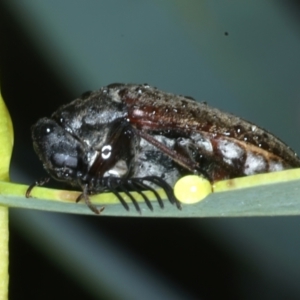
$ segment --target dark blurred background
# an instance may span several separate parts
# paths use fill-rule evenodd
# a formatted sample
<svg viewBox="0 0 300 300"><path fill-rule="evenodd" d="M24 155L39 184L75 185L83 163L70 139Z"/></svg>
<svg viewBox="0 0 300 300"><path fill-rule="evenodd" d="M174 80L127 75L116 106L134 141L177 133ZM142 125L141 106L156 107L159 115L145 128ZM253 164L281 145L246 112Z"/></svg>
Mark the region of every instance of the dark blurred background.
<svg viewBox="0 0 300 300"><path fill-rule="evenodd" d="M1 0L0 5L0 78L2 94L10 111L15 130L15 145L11 168L12 181L29 184L45 174L31 146L30 127L38 118L50 115L58 106L75 98L85 91L96 89L113 82L148 83L166 91L187 95L250 120L270 130L300 153L300 18L298 1L142 1L133 0L93 1ZM300 221L298 217L210 219L161 219L92 217L10 209L10 299L147 299L300 299Z"/></svg>

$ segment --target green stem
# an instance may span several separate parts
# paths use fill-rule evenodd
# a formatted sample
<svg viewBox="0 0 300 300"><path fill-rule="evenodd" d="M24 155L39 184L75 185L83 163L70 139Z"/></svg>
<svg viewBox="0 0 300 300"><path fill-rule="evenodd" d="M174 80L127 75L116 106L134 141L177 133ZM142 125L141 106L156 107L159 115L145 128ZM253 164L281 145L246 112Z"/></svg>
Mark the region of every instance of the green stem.
<svg viewBox="0 0 300 300"><path fill-rule="evenodd" d="M12 151L13 143L13 129L11 119L8 111L2 98L0 93L0 158L0 180L6 181L10 181L9 176L9 168ZM0 300L8 299L8 292L9 276L8 271L9 257L8 238L9 240L8 211L8 207L0 206Z"/></svg>
<svg viewBox="0 0 300 300"><path fill-rule="evenodd" d="M8 269L9 255L8 242L9 238L8 221L8 207L0 206L0 300L3 300L8 299L8 286L9 280Z"/></svg>

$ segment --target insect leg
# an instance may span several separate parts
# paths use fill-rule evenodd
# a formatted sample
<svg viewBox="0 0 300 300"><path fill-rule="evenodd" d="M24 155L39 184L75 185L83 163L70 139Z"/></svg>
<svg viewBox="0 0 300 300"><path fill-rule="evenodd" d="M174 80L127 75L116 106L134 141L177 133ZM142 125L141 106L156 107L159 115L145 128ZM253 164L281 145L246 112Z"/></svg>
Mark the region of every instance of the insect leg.
<svg viewBox="0 0 300 300"><path fill-rule="evenodd" d="M146 195L145 195L141 189L148 190L146 189L150 189L149 188L142 184L133 180L128 180L128 182L127 183L131 190L135 191L140 194L143 198L146 204L151 211L153 211L153 207L150 201Z"/></svg>
<svg viewBox="0 0 300 300"><path fill-rule="evenodd" d="M136 200L131 194L127 188L126 185L127 182L126 181L124 182L120 181L119 184L118 189L120 189L120 191L125 193L130 199L135 207L135 208L141 215L141 210Z"/></svg>
<svg viewBox="0 0 300 300"><path fill-rule="evenodd" d="M128 205L120 194L123 191L130 199L138 212L141 213L141 210L137 201L131 193L131 191L139 193L143 198L145 200L146 204L151 211L153 211L153 207L150 201L143 191L146 190L150 190L155 196L161 208L164 208L164 204L160 196L156 190L152 187L143 181L147 181L152 183L162 188L165 192L169 200L172 204L176 204L177 208L181 210L181 205L174 195L172 187L166 182L162 178L155 176L146 176L148 177L136 178L121 178L109 177L103 178L102 185L106 190L111 192L115 194L122 204L126 210L130 210Z"/></svg>
<svg viewBox="0 0 300 300"><path fill-rule="evenodd" d="M143 178L133 178L132 180L136 186L137 185L140 188L144 190L150 190L155 196L160 206L163 210L164 206L163 202L160 196L156 190L150 186L143 183Z"/></svg>
<svg viewBox="0 0 300 300"><path fill-rule="evenodd" d="M125 209L125 210L129 211L129 207L125 200L123 198L119 193L114 187L112 184L112 180L107 180L106 184L109 191L113 193L119 200Z"/></svg>
<svg viewBox="0 0 300 300"><path fill-rule="evenodd" d="M117 178L111 177L103 178L102 185L109 191L115 194L120 201L121 203L127 211L129 210L129 206L128 205L123 198L119 193L124 192L130 199L134 205L137 211L141 214L141 211L139 206L136 200L131 194L126 185L128 185L128 179Z"/></svg>
<svg viewBox="0 0 300 300"><path fill-rule="evenodd" d="M34 187L39 186L41 186L49 182L50 178L48 177L44 178L43 178L38 181L35 182L29 186L25 194L26 199L31 197L31 193Z"/></svg>
<svg viewBox="0 0 300 300"><path fill-rule="evenodd" d="M165 192L167 196L167 197L172 204L176 204L176 207L181 210L181 205L179 201L175 196L173 190L173 189L166 181L159 177L155 176L148 176L146 177L140 178L141 181L148 181L153 183L162 188Z"/></svg>
<svg viewBox="0 0 300 300"><path fill-rule="evenodd" d="M83 198L86 204L90 209L92 211L97 214L99 214L106 208L104 207L100 207L102 208L98 209L91 203L88 192L88 186L86 183L83 187L83 191L76 200L76 204L77 203Z"/></svg>

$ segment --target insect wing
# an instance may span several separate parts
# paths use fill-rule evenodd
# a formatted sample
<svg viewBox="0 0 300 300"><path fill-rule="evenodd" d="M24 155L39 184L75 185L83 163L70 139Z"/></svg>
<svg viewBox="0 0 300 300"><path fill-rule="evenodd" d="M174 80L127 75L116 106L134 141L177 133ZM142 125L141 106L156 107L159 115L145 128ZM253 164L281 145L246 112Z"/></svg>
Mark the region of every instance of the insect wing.
<svg viewBox="0 0 300 300"><path fill-rule="evenodd" d="M144 132L176 136L187 140L191 147L197 150L200 158L205 158L204 163L206 167L200 166L201 170L208 174L208 178L214 181L217 180L266 172L277 171L288 168L300 166L300 161L294 151L273 135L257 126L240 118L211 107L204 103L199 103L185 97L162 92L150 86L128 86L119 92L127 106L129 122L139 130ZM191 164L199 163L186 148L185 154ZM174 159L174 155L165 153Z"/></svg>

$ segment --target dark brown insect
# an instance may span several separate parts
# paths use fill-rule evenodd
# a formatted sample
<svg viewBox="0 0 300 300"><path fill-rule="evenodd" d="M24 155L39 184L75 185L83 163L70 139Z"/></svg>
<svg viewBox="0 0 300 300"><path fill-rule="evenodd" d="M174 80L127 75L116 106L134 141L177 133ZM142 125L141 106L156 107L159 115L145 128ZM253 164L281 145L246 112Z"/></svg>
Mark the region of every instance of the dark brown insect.
<svg viewBox="0 0 300 300"><path fill-rule="evenodd" d="M240 118L211 107L204 103L197 102L191 98L162 92L148 85L120 84L112 84L97 91L88 93L68 104L61 107L49 118L40 119L32 128L32 135L34 148L49 174L57 180L69 183L82 189L82 197L94 212L100 212L90 203L88 195L108 191L115 193L127 210L129 208L119 193L124 192L130 197L138 211L141 211L130 191L137 191L142 195L151 210L152 206L147 197L143 194L143 190L151 189L163 208L163 202L153 187L160 186L165 190L169 200L180 208L180 204L174 195L171 186L182 176L188 174L201 174L212 182L225 179L300 167L300 161L295 152L273 135L259 127Z"/></svg>

